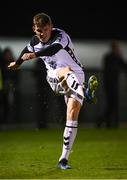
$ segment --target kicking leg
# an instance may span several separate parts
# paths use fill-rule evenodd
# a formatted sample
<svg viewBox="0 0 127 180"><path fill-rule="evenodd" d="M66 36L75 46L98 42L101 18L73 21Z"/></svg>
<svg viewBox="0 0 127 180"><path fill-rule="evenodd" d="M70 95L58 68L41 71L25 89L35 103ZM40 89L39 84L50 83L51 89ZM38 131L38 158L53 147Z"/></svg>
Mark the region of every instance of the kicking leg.
<svg viewBox="0 0 127 180"><path fill-rule="evenodd" d="M58 76L61 82L62 82L61 87L62 85L66 92L67 90L68 92L68 88L80 96L84 98L83 86L80 84L78 79L73 71L68 67L64 68L63 68L58 71Z"/></svg>

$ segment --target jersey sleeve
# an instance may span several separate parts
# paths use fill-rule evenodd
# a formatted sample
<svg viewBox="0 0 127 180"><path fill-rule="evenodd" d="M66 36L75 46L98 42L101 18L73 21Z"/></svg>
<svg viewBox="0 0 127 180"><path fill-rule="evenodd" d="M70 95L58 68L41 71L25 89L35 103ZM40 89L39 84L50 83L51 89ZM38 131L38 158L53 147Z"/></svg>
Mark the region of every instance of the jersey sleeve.
<svg viewBox="0 0 127 180"><path fill-rule="evenodd" d="M36 45L38 43L38 39L37 36L33 36L30 41L27 45L21 52L17 60L16 59L16 64L19 65L20 65L24 62L21 58L25 52L26 53L34 52L34 47L33 49L34 45Z"/></svg>
<svg viewBox="0 0 127 180"><path fill-rule="evenodd" d="M17 60L16 59L16 64L19 65L21 65L23 63L23 59L20 58L22 57L24 53L28 53L29 51L27 47L27 45L22 51L19 56Z"/></svg>
<svg viewBox="0 0 127 180"><path fill-rule="evenodd" d="M57 44L55 43L59 44L64 48L68 45L69 41L68 40L68 35L63 31L62 31L58 33L53 43L51 44Z"/></svg>
<svg viewBox="0 0 127 180"><path fill-rule="evenodd" d="M39 42L39 40L37 36L36 35L32 37L30 42L27 44L27 48L29 52L36 52L34 50L34 46L38 44Z"/></svg>

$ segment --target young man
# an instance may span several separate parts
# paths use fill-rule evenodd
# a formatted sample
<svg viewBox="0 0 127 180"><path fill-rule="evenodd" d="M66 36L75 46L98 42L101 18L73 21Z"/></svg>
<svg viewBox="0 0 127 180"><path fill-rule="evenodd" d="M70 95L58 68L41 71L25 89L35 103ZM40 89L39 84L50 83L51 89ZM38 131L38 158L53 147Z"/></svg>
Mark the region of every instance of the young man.
<svg viewBox="0 0 127 180"><path fill-rule="evenodd" d="M90 77L88 84L88 87L85 92L84 81L84 70L82 65L76 57L74 52L74 48L71 40L68 34L64 31L60 29L54 28L51 19L47 14L43 13L38 13L33 18L33 30L36 35L32 37L30 42L24 49L21 53L17 61L10 63L9 68L14 70L18 68L25 61L30 60L34 58L40 57L44 62L46 66L47 72L47 80L52 89L56 94L60 94L64 95L67 107L66 120L66 125L63 136L64 137L63 148L62 153L59 159L58 167L61 169L70 169L68 162L69 155L77 133L78 122L78 118L81 107L83 103L84 98L87 100L92 102L94 98L94 93L98 84L95 76Z"/></svg>

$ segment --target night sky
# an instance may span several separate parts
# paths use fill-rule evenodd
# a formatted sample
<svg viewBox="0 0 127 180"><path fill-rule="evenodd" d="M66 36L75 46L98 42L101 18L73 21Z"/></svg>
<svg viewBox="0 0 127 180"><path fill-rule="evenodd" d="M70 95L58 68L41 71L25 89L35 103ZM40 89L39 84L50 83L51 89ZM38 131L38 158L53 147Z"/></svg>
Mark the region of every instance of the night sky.
<svg viewBox="0 0 127 180"><path fill-rule="evenodd" d="M60 1L46 0L31 0L27 1L18 1L14 4L13 0L8 2L3 3L0 7L1 27L0 32L0 36L9 37L13 36L14 37L28 37L33 35L32 28L32 19L35 14L39 12L44 12L50 15L52 19L55 28L56 27L61 28L67 31L72 38L83 39L111 39L115 38L125 40L127 40L127 7L122 4L118 4L109 2L104 2L104 1L100 4L93 1L81 1L79 0L74 2L72 1L64 1L58 0Z"/></svg>

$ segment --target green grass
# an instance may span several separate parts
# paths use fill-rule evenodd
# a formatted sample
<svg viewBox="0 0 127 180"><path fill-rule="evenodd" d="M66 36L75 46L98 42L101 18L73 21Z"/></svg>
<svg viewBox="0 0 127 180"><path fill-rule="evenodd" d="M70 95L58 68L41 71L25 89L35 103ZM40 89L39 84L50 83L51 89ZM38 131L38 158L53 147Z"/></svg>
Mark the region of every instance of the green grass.
<svg viewBox="0 0 127 180"><path fill-rule="evenodd" d="M108 130L102 129L79 129L75 143L73 147L73 150L70 156L69 163L73 168L70 170L60 170L56 168L57 162L61 153L62 146L62 142L63 130L56 130L52 130L30 131L1 131L0 134L0 179L50 179L127 179L127 130L125 129Z"/></svg>

